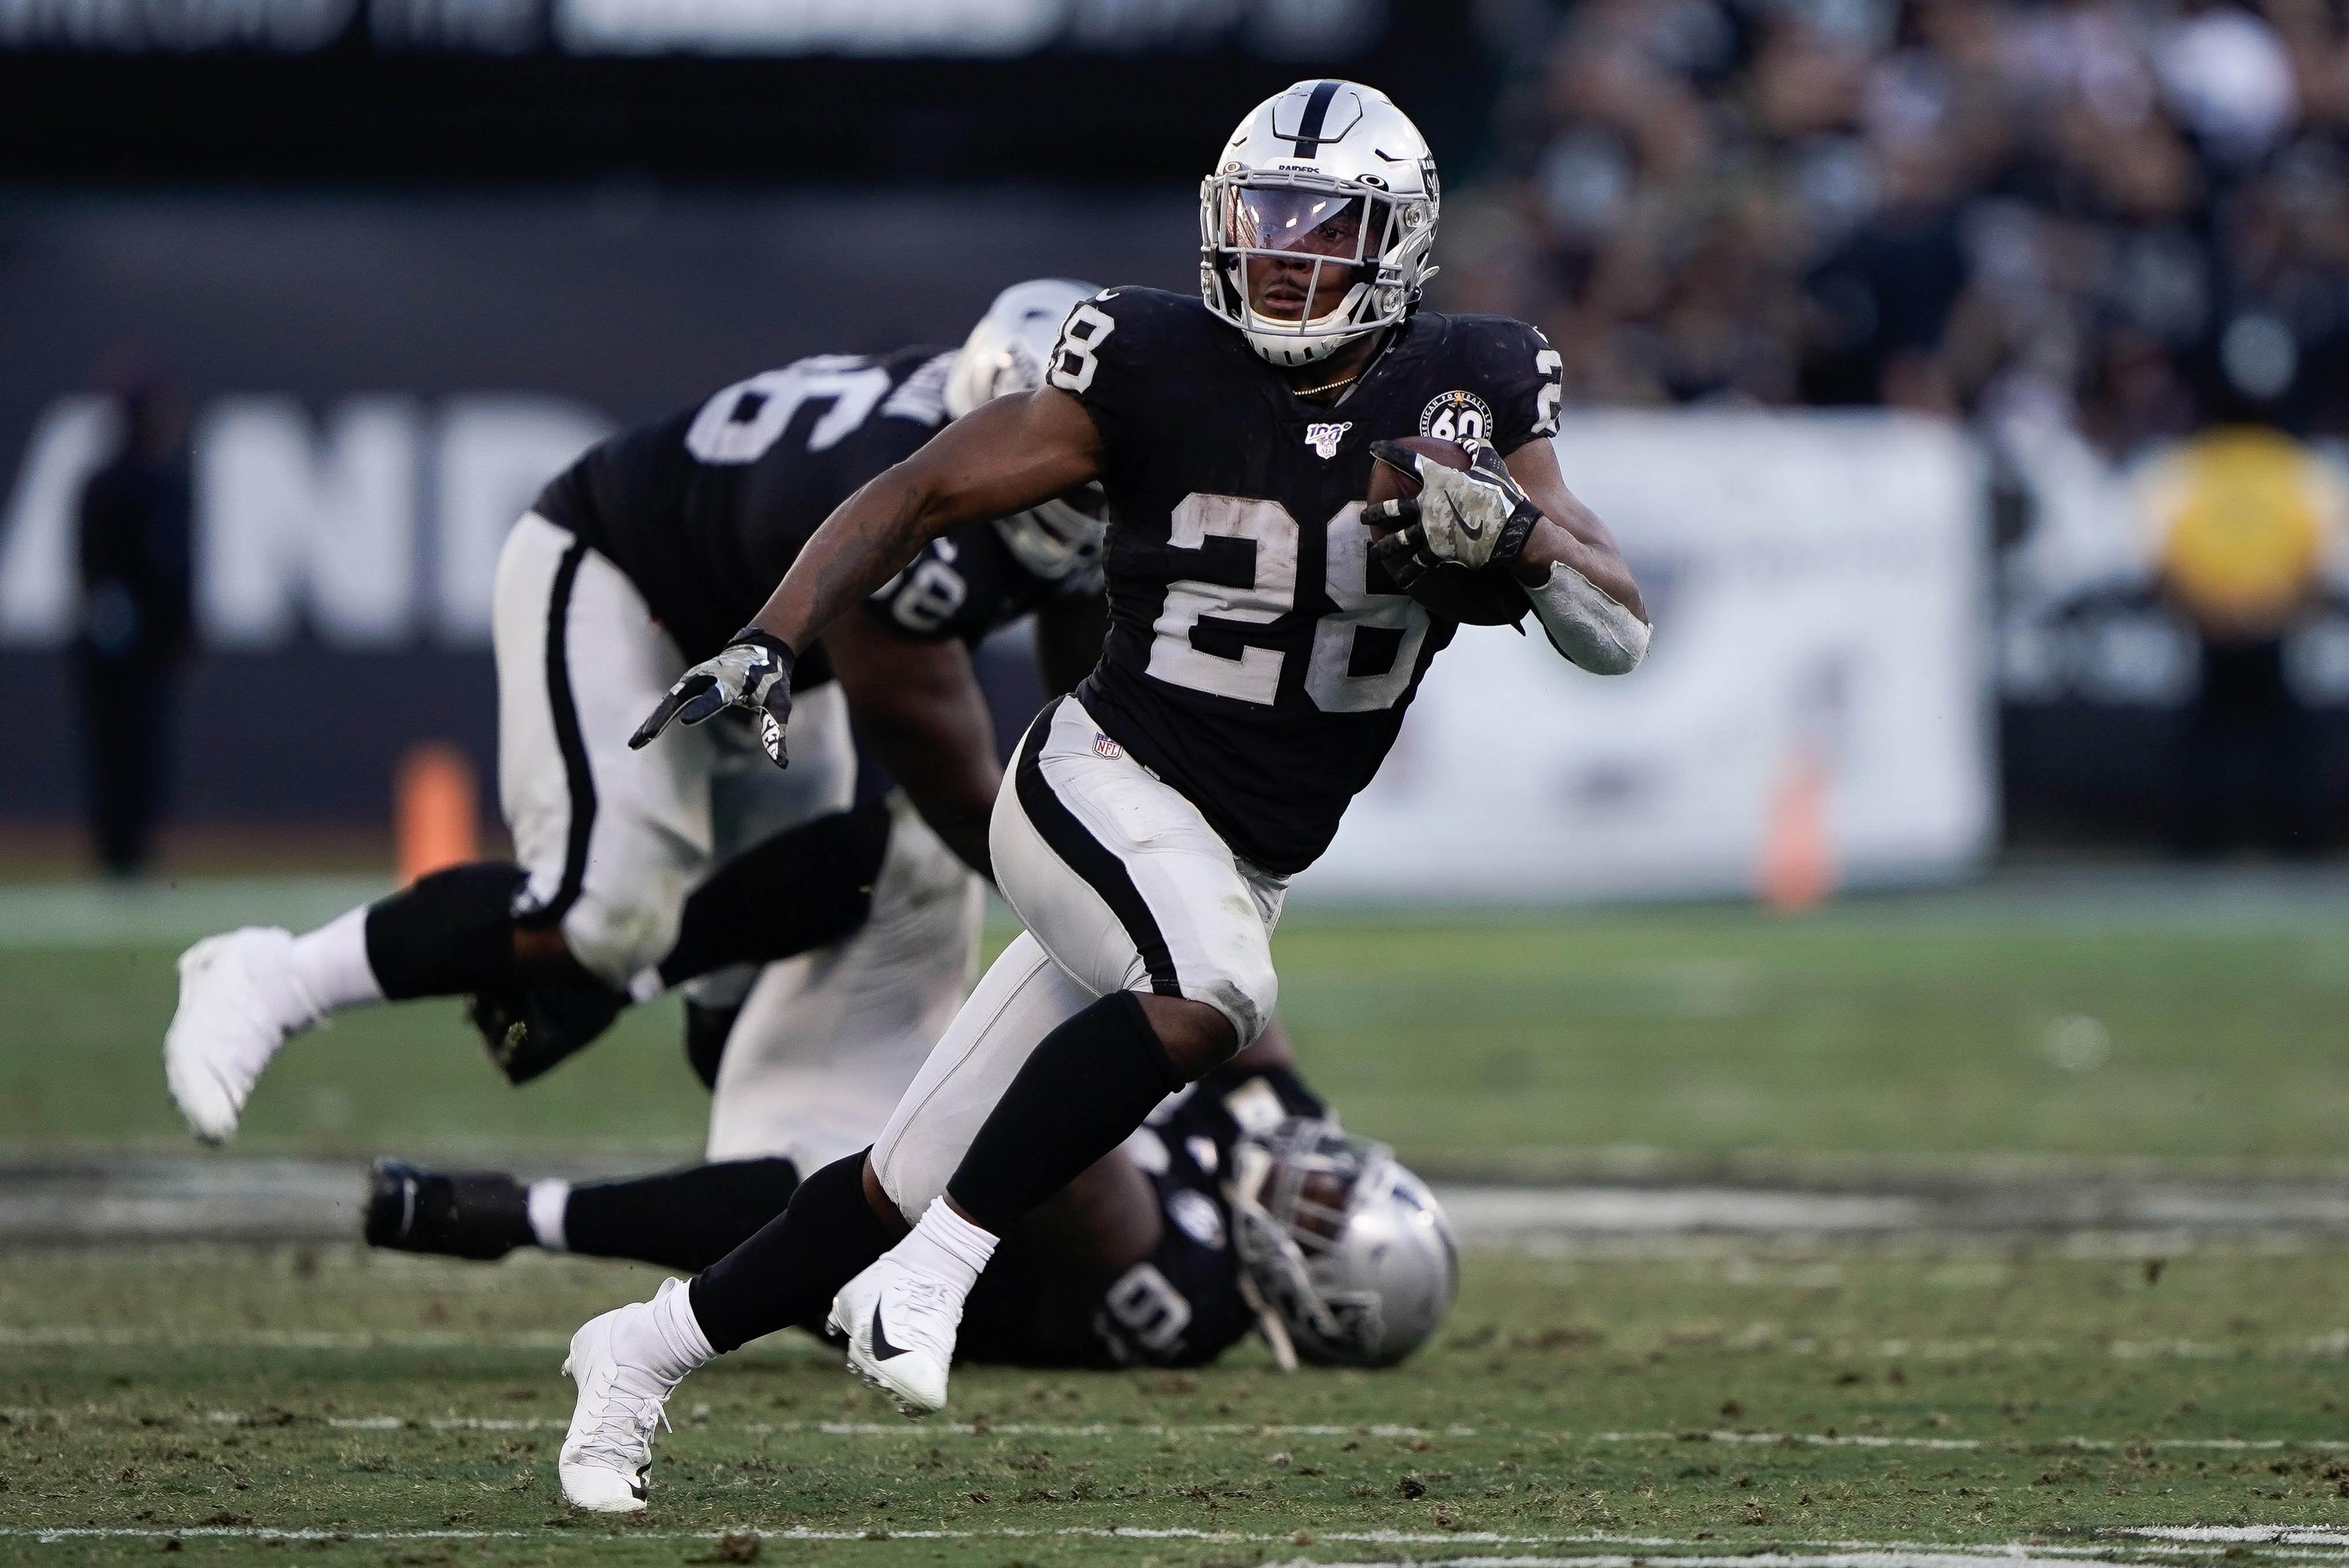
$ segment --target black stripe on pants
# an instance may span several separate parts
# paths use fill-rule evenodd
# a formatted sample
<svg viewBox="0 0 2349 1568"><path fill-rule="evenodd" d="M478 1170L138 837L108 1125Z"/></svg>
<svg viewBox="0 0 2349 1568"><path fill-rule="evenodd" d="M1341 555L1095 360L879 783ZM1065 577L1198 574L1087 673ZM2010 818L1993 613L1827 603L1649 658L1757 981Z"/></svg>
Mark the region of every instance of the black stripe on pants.
<svg viewBox="0 0 2349 1568"><path fill-rule="evenodd" d="M569 801L568 830L564 862L557 890L545 903L520 917L518 923L540 929L557 925L581 895L596 806L596 795L578 719L567 663L568 640L567 618L576 577L589 546L576 538L561 558L551 589L544 649L547 701L564 767Z"/></svg>
<svg viewBox="0 0 2349 1568"><path fill-rule="evenodd" d="M1037 718L1024 741L1015 768L1015 787L1020 806L1045 842L1078 876L1102 896L1135 946L1157 994L1177 996L1184 994L1174 965L1157 920L1119 857L1095 838L1057 796L1040 771L1040 754L1063 699L1054 699Z"/></svg>

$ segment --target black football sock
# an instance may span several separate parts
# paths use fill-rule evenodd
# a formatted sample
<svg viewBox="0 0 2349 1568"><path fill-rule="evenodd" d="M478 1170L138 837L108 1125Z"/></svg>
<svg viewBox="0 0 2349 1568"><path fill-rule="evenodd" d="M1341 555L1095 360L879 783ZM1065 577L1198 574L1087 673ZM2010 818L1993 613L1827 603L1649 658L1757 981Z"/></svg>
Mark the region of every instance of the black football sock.
<svg viewBox="0 0 2349 1568"><path fill-rule="evenodd" d="M678 940L657 967L662 981L670 986L732 964L772 961L838 940L863 926L870 912L873 890L886 848L890 826L888 808L878 802L827 815L761 841L726 861L685 900Z"/></svg>
<svg viewBox="0 0 2349 1568"><path fill-rule="evenodd" d="M468 993L512 971L512 899L527 875L519 866L477 862L427 875L408 888L370 906L364 924L367 961L387 1000Z"/></svg>
<svg viewBox="0 0 2349 1568"><path fill-rule="evenodd" d="M820 1322L839 1289L894 1244L903 1232L872 1210L863 1185L864 1151L818 1169L801 1182L787 1210L691 1282L691 1308L712 1348L722 1354L780 1328Z"/></svg>
<svg viewBox="0 0 2349 1568"><path fill-rule="evenodd" d="M742 1002L723 1006L707 1006L694 1002L689 995L684 1002L684 1047L688 1064L705 1086L714 1092L726 1044L742 1011Z"/></svg>
<svg viewBox="0 0 2349 1568"><path fill-rule="evenodd" d="M1172 1064L1134 993L1119 992L1101 999L1058 1026L1037 1046L987 1118L947 1185L948 1195L974 1222L999 1237L1036 1205L1058 1191L1128 1137L1164 1096L1185 1082Z"/></svg>
<svg viewBox="0 0 2349 1568"><path fill-rule="evenodd" d="M572 1187L564 1212L563 1239L567 1251L593 1256L636 1260L690 1272L709 1268L786 1210L800 1181L794 1163L781 1158L711 1163L645 1177Z"/></svg>

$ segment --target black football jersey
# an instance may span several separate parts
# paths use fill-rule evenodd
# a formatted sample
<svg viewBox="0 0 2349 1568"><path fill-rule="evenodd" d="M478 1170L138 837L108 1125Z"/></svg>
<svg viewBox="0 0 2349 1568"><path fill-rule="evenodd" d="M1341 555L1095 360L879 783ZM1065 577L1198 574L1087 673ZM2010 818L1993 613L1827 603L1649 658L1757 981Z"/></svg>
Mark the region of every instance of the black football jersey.
<svg viewBox="0 0 2349 1568"><path fill-rule="evenodd" d="M1367 556L1371 534L1359 516L1371 482L1372 441L1418 434L1486 441L1506 452L1557 431L1561 361L1536 328L1507 318L1416 314L1399 327L1362 377L1338 400L1307 400L1194 296L1117 287L1074 309L1063 328L1047 379L1082 400L1099 432L1113 522L1104 557L1112 624L1102 663L1077 693L1109 737L1192 801L1238 854L1276 875L1301 871L1327 848L1348 803L1376 774L1430 660L1459 626L1403 594Z"/></svg>
<svg viewBox="0 0 2349 1568"><path fill-rule="evenodd" d="M757 614L815 528L854 490L920 447L946 421L944 389L955 355L936 348L912 348L885 356L821 355L753 376L668 419L612 437L592 449L544 488L534 509L615 562L635 585L689 663L710 657ZM805 687L822 668L820 658L804 661L796 685Z"/></svg>
<svg viewBox="0 0 2349 1568"><path fill-rule="evenodd" d="M1098 567L1081 567L1054 580L1037 576L1022 563L994 522L969 524L929 542L911 564L867 600L864 612L878 618L895 634L916 641L958 641L974 648L993 631L1051 603L1095 597L1102 587Z"/></svg>
<svg viewBox="0 0 2349 1568"><path fill-rule="evenodd" d="M1323 1103L1288 1069L1221 1069L1155 1111L1124 1147L1149 1180L1163 1220L1161 1238L1151 1254L1124 1270L1104 1291L1087 1334L1076 1342L1040 1339L1034 1311L1044 1261L1017 1234L1007 1240L968 1301L959 1340L960 1353L977 1360L1042 1365L1188 1366L1206 1364L1254 1329L1257 1317L1241 1293L1230 1209L1221 1186L1239 1137L1248 1130L1268 1130L1287 1116L1325 1115Z"/></svg>
<svg viewBox="0 0 2349 1568"><path fill-rule="evenodd" d="M1143 1167L1158 1197L1164 1229L1156 1250L1110 1285L1093 1327L1105 1357L1114 1365L1195 1366L1209 1362L1256 1327L1256 1315L1241 1293L1230 1210L1222 1185L1234 1148L1244 1131L1268 1131L1287 1116L1324 1115L1323 1105L1293 1073L1281 1068L1214 1075L1153 1116L1127 1145L1127 1153Z"/></svg>

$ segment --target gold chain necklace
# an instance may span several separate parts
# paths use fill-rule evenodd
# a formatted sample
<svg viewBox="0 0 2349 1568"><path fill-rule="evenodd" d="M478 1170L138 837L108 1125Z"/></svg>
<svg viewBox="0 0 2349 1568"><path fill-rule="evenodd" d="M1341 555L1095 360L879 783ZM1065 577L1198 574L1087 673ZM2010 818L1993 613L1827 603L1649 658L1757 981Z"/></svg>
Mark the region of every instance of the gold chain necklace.
<svg viewBox="0 0 2349 1568"><path fill-rule="evenodd" d="M1310 388L1292 389L1293 395L1303 397L1318 395L1349 385L1360 379L1361 372L1358 371L1351 375L1321 386Z"/></svg>

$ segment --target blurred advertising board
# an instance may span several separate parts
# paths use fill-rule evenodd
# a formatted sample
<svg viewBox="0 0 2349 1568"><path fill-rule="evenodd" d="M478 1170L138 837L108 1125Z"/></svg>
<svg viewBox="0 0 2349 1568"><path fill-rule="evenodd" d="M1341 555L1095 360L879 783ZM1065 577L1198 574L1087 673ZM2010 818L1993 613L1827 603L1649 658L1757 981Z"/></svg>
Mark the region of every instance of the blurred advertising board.
<svg viewBox="0 0 2349 1568"><path fill-rule="evenodd" d="M1998 657L2010 824L2031 839L2154 838L2188 852L2210 852L2250 841L2291 855L2315 853L2339 841L2349 788L2349 456L2337 441L2304 441L2269 426L2220 426L2112 456L2062 421L2013 419L1991 431L1999 472Z"/></svg>
<svg viewBox="0 0 2349 1568"><path fill-rule="evenodd" d="M1953 879L1979 866L1997 839L1995 766L1988 683L1989 607L1979 457L1954 426L1894 415L1694 413L1570 417L1556 443L1568 483L1615 529L1640 576L1657 629L1649 659L1630 676L1601 680L1574 671L1535 635L1466 628L1434 666L1393 754L1302 889L1350 895L1528 899L1740 894L1791 878L1788 893Z"/></svg>

